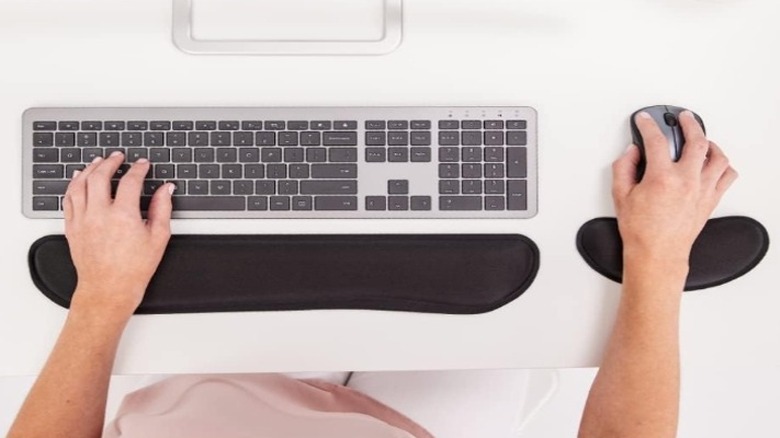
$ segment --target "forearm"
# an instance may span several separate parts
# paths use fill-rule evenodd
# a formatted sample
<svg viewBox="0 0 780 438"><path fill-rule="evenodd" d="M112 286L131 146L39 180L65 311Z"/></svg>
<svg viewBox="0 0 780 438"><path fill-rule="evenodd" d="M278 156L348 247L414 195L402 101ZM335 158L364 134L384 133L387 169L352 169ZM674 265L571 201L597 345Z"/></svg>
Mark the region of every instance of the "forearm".
<svg viewBox="0 0 780 438"><path fill-rule="evenodd" d="M687 262L629 256L626 260L623 291L616 321L601 367L591 390L583 417L580 438L636 437L651 438L670 438L676 435L678 419L680 375L679 352L679 321L680 299L687 272Z"/></svg>
<svg viewBox="0 0 780 438"><path fill-rule="evenodd" d="M101 437L102 432L108 386L116 350L128 317L110 315L98 308L74 302L56 345L22 407L9 433L9 438Z"/></svg>

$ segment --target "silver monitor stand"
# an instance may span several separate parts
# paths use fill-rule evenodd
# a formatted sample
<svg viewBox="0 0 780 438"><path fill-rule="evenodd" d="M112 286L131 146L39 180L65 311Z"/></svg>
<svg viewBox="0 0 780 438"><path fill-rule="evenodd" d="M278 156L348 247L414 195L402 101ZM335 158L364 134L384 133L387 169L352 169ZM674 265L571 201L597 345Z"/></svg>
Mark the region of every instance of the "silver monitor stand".
<svg viewBox="0 0 780 438"><path fill-rule="evenodd" d="M330 39L314 40L274 40L270 39L234 40L196 39L193 34L193 0L173 0L173 42L179 49L187 53L201 55L216 55L220 54L239 55L373 55L386 54L396 49L402 41L402 25L403 21L402 0L383 0L384 15L382 36L377 40L334 40ZM260 1L285 1L283 0L256 0Z"/></svg>

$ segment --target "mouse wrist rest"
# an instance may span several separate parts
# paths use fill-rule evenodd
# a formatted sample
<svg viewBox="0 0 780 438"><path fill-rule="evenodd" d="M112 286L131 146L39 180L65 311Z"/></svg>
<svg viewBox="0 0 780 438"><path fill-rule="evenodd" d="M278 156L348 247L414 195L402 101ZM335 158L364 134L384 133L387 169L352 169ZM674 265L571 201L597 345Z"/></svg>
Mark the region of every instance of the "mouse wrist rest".
<svg viewBox="0 0 780 438"><path fill-rule="evenodd" d="M709 220L693 246L689 262L690 268L684 291L691 291L714 287L727 283L746 274L761 262L769 247L769 236L762 224L748 217L725 217ZM604 276L617 282L621 282L623 272L622 242L618 228L617 220L613 218L596 218L581 226L577 236L577 248L589 266Z"/></svg>
<svg viewBox="0 0 780 438"><path fill-rule="evenodd" d="M160 266L150 283L143 301L136 313L177 313L327 309L362 309L455 314L472 314L488 312L509 303L525 292L534 280L539 267L539 250L532 240L522 235L350 235L312 236L298 235L275 236L255 235L178 235L172 237ZM60 235L43 237L30 246L29 265L33 281L43 294L60 306L68 308L77 280L66 239Z"/></svg>

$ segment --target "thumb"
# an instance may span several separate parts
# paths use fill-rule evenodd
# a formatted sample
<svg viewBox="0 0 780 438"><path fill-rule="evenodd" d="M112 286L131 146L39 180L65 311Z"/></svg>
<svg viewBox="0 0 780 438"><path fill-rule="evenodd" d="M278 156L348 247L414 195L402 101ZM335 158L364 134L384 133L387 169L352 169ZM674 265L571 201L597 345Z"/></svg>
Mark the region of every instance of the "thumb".
<svg viewBox="0 0 780 438"><path fill-rule="evenodd" d="M165 234L170 234L170 222L172 210L172 195L177 187L172 183L166 183L157 189L150 203L147 214L147 225L153 232L157 233L161 232Z"/></svg>
<svg viewBox="0 0 780 438"><path fill-rule="evenodd" d="M637 184L637 169L640 159L640 152L638 146L631 144L624 154L613 163L613 197L617 200L621 199L628 195Z"/></svg>

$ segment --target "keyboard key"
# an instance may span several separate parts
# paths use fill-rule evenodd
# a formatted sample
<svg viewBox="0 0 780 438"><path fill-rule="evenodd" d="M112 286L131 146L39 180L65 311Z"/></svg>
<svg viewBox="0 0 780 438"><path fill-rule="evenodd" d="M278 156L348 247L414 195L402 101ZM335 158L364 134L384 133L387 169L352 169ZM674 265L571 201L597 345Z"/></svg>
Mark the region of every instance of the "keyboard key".
<svg viewBox="0 0 780 438"><path fill-rule="evenodd" d="M273 132L257 132L255 141L256 140L255 144L258 146L276 146L276 134Z"/></svg>
<svg viewBox="0 0 780 438"><path fill-rule="evenodd" d="M290 211L290 196L272 196L270 199L270 210L275 211Z"/></svg>
<svg viewBox="0 0 780 438"><path fill-rule="evenodd" d="M76 142L79 147L92 147L97 146L97 132L79 132L76 137Z"/></svg>
<svg viewBox="0 0 780 438"><path fill-rule="evenodd" d="M527 178L527 152L526 148L521 148L511 147L507 149L507 177L512 178Z"/></svg>
<svg viewBox="0 0 780 438"><path fill-rule="evenodd" d="M388 196L388 210L393 211L405 211L409 210L409 196Z"/></svg>
<svg viewBox="0 0 780 438"><path fill-rule="evenodd" d="M311 211L313 207L313 201L312 197L308 196L293 196L292 201L292 209L295 211Z"/></svg>
<svg viewBox="0 0 780 438"><path fill-rule="evenodd" d="M311 167L311 172L312 178L319 179L325 179L336 178L340 179L345 178L357 178L357 165L353 164L313 164Z"/></svg>
<svg viewBox="0 0 780 438"><path fill-rule="evenodd" d="M40 147L44 147L53 146L54 142L54 133L33 133L33 146Z"/></svg>
<svg viewBox="0 0 780 438"><path fill-rule="evenodd" d="M164 146L164 133L158 132L144 132L144 146L151 147Z"/></svg>
<svg viewBox="0 0 780 438"><path fill-rule="evenodd" d="M121 145L127 147L138 147L143 145L143 134L140 132L122 132L121 135Z"/></svg>
<svg viewBox="0 0 780 438"><path fill-rule="evenodd" d="M194 132L188 132L188 146L199 147L209 146L209 133L196 131Z"/></svg>
<svg viewBox="0 0 780 438"><path fill-rule="evenodd" d="M380 132L366 132L365 137L365 142L366 146L386 146L386 134L384 131Z"/></svg>
<svg viewBox="0 0 780 438"><path fill-rule="evenodd" d="M478 120L465 120L461 122L461 128L463 129L474 130L478 130L482 128L482 122Z"/></svg>
<svg viewBox="0 0 780 438"><path fill-rule="evenodd" d="M81 124L81 129L84 131L99 131L103 129L103 123L100 121L83 121Z"/></svg>
<svg viewBox="0 0 780 438"><path fill-rule="evenodd" d="M154 177L158 179L162 179L164 180L176 178L175 167L173 164L158 164L153 167L154 171Z"/></svg>
<svg viewBox="0 0 780 438"><path fill-rule="evenodd" d="M246 201L244 197L226 196L193 196L191 197L175 197L172 199L173 203L173 209L177 211L242 211L246 209Z"/></svg>
<svg viewBox="0 0 780 438"><path fill-rule="evenodd" d="M298 163L304 161L304 149L300 148L288 148L284 150L284 162L294 162Z"/></svg>
<svg viewBox="0 0 780 438"><path fill-rule="evenodd" d="M254 139L255 135L251 132L247 132L234 132L233 137L233 146L254 146Z"/></svg>
<svg viewBox="0 0 780 438"><path fill-rule="evenodd" d="M454 147L439 147L439 162L455 162L459 161L459 149Z"/></svg>
<svg viewBox="0 0 780 438"><path fill-rule="evenodd" d="M415 120L411 121L411 129L414 130L430 130L431 128L431 121L429 120Z"/></svg>
<svg viewBox="0 0 780 438"><path fill-rule="evenodd" d="M148 130L148 122L144 121L129 121L127 124L127 129L130 131L144 131Z"/></svg>
<svg viewBox="0 0 780 438"><path fill-rule="evenodd" d="M272 195L276 193L276 182L272 180L270 181L257 181L255 184L255 193L261 195L259 194L268 195Z"/></svg>
<svg viewBox="0 0 780 438"><path fill-rule="evenodd" d="M225 131L238 130L240 129L240 123L237 121L219 121L218 125L218 129L221 130Z"/></svg>
<svg viewBox="0 0 780 438"><path fill-rule="evenodd" d="M527 181L523 180L511 180L507 182L507 209L511 211L520 211L527 210Z"/></svg>
<svg viewBox="0 0 780 438"><path fill-rule="evenodd" d="M484 174L485 178L504 178L504 163L488 163L484 165Z"/></svg>
<svg viewBox="0 0 780 438"><path fill-rule="evenodd" d="M365 209L368 211L385 211L387 208L387 201L385 196L365 196Z"/></svg>
<svg viewBox="0 0 780 438"><path fill-rule="evenodd" d="M64 169L62 165L56 164L41 164L39 165L33 165L33 178L38 179L62 179L63 177Z"/></svg>
<svg viewBox="0 0 780 438"><path fill-rule="evenodd" d="M172 161L176 163L188 163L193 161L193 149L187 148L174 148L172 151ZM197 148L199 149L194 149L196 158L196 162L213 162L213 149L207 148Z"/></svg>
<svg viewBox="0 0 780 438"><path fill-rule="evenodd" d="M123 164L119 166L119 167L112 177L112 179L119 179L123 177L128 172L130 168L130 164Z"/></svg>
<svg viewBox="0 0 780 438"><path fill-rule="evenodd" d="M325 132L323 136L323 144L326 146L357 146L357 132Z"/></svg>
<svg viewBox="0 0 780 438"><path fill-rule="evenodd" d="M233 194L240 195L254 195L254 182L247 180L237 180L233 182Z"/></svg>
<svg viewBox="0 0 780 438"><path fill-rule="evenodd" d="M187 133L183 132L168 132L166 136L166 145L170 147L174 147L185 146L187 145Z"/></svg>
<svg viewBox="0 0 780 438"><path fill-rule="evenodd" d="M70 179L72 178L75 171L82 171L87 167L83 164L68 164L70 165L66 165L65 173L65 177L66 179Z"/></svg>
<svg viewBox="0 0 780 438"><path fill-rule="evenodd" d="M238 159L237 157L238 153L237 149L233 148L217 148L216 151L216 161L220 163L232 163L237 161Z"/></svg>
<svg viewBox="0 0 780 438"><path fill-rule="evenodd" d="M146 180L143 184L143 194L148 195L153 195L165 182L158 180Z"/></svg>
<svg viewBox="0 0 780 438"><path fill-rule="evenodd" d="M152 148L149 152L149 160L153 163L162 163L170 161L170 149L164 148ZM190 152L190 158L191 156L191 150L185 149L186 151ZM190 160L186 160L187 162L192 161Z"/></svg>
<svg viewBox="0 0 780 438"><path fill-rule="evenodd" d="M462 183L462 194L467 195L475 195L482 194L482 181L478 180L463 180Z"/></svg>
<svg viewBox="0 0 780 438"><path fill-rule="evenodd" d="M333 127L334 125L334 129L339 130L356 130L358 125L357 121L335 121Z"/></svg>
<svg viewBox="0 0 780 438"><path fill-rule="evenodd" d="M357 162L357 148L330 148L328 152L330 162L338 163L347 162Z"/></svg>
<svg viewBox="0 0 780 438"><path fill-rule="evenodd" d="M503 131L486 131L484 135L484 144L490 146L504 146L504 135Z"/></svg>
<svg viewBox="0 0 780 438"><path fill-rule="evenodd" d="M150 124L150 129L153 131L167 131L171 129L171 122L169 121L151 121Z"/></svg>
<svg viewBox="0 0 780 438"><path fill-rule="evenodd" d="M448 195L455 195L460 194L460 185L458 180L440 180L439 183L439 194Z"/></svg>
<svg viewBox="0 0 780 438"><path fill-rule="evenodd" d="M268 196L250 196L247 201L248 210L253 211L268 211Z"/></svg>
<svg viewBox="0 0 780 438"><path fill-rule="evenodd" d="M460 134L456 131L439 131L439 146L456 146L460 145Z"/></svg>
<svg viewBox="0 0 780 438"><path fill-rule="evenodd" d="M503 130L504 128L504 121L500 120L488 120L484 121L484 129L489 130Z"/></svg>
<svg viewBox="0 0 780 438"><path fill-rule="evenodd" d="M505 210L505 198L501 196L485 196L485 210L490 211L501 211Z"/></svg>
<svg viewBox="0 0 780 438"><path fill-rule="evenodd" d="M177 178L184 179L194 179L198 177L198 168L196 164L180 164L176 166L176 174Z"/></svg>
<svg viewBox="0 0 780 438"><path fill-rule="evenodd" d="M278 191L280 195L298 195L299 185L298 181L294 180L283 180L278 182Z"/></svg>
<svg viewBox="0 0 780 438"><path fill-rule="evenodd" d="M389 132L387 138L389 146L408 146L409 142L409 133L405 131L400 131L396 132Z"/></svg>
<svg viewBox="0 0 780 438"><path fill-rule="evenodd" d="M368 147L370 148L366 148L365 157L366 162L374 163L385 162L386 160L386 148Z"/></svg>
<svg viewBox="0 0 780 438"><path fill-rule="evenodd" d="M488 180L484 182L484 194L496 194L503 195L505 192L505 184L503 180Z"/></svg>
<svg viewBox="0 0 780 438"><path fill-rule="evenodd" d="M463 131L461 134L461 141L464 146L478 146L482 145L482 135L481 131Z"/></svg>
<svg viewBox="0 0 780 438"><path fill-rule="evenodd" d="M59 211L59 198L56 196L34 196L32 204L33 210L38 211Z"/></svg>
<svg viewBox="0 0 780 438"><path fill-rule="evenodd" d="M462 161L467 162L482 162L482 149L478 147L464 147L461 151L461 157Z"/></svg>
<svg viewBox="0 0 780 438"><path fill-rule="evenodd" d="M411 134L411 146L431 146L431 133L426 131L414 132L414 130Z"/></svg>
<svg viewBox="0 0 780 438"><path fill-rule="evenodd" d="M63 131L78 131L80 125L78 121L60 121L58 125L58 130Z"/></svg>
<svg viewBox="0 0 780 438"><path fill-rule="evenodd" d="M439 196L439 210L444 211L478 211L482 210L482 196Z"/></svg>
<svg viewBox="0 0 780 438"><path fill-rule="evenodd" d="M266 174L267 178L272 179L287 179L287 165L283 164L270 164L266 166Z"/></svg>
<svg viewBox="0 0 780 438"><path fill-rule="evenodd" d="M33 163L57 163L59 160L59 150L55 149L35 149L33 152Z"/></svg>
<svg viewBox="0 0 780 438"><path fill-rule="evenodd" d="M255 148L240 148L238 152L238 157L240 162L245 163L256 163L260 161L260 153L259 149Z"/></svg>
<svg viewBox="0 0 780 438"><path fill-rule="evenodd" d="M261 148L261 158L262 162L266 162L277 163L282 162L282 148Z"/></svg>
<svg viewBox="0 0 780 438"><path fill-rule="evenodd" d="M471 163L469 164L462 164L462 178L482 178L482 164Z"/></svg>
<svg viewBox="0 0 780 438"><path fill-rule="evenodd" d="M265 130L271 131L278 130L284 130L286 126L286 125L285 121L265 121L264 126Z"/></svg>
<svg viewBox="0 0 780 438"><path fill-rule="evenodd" d="M60 152L60 161L66 163L78 163L82 162L82 149L74 148L63 148ZM50 149L52 150L57 151L56 149Z"/></svg>
<svg viewBox="0 0 780 438"><path fill-rule="evenodd" d="M456 120L440 120L438 124L439 129L442 130L456 130L460 128L460 123Z"/></svg>
<svg viewBox="0 0 780 438"><path fill-rule="evenodd" d="M306 161L313 163L322 162L327 162L327 148L306 148Z"/></svg>
<svg viewBox="0 0 780 438"><path fill-rule="evenodd" d="M411 196L411 210L416 211L430 211L432 207L431 197L427 196Z"/></svg>
<svg viewBox="0 0 780 438"><path fill-rule="evenodd" d="M445 179L454 178L460 178L460 166L457 164L439 164L439 178L447 178Z"/></svg>
<svg viewBox="0 0 780 438"><path fill-rule="evenodd" d="M386 128L386 122L383 120L372 120L370 121L366 121L365 124L365 129L368 130L385 130Z"/></svg>
<svg viewBox="0 0 780 438"><path fill-rule="evenodd" d="M194 180L187 183L187 188L190 195L208 195L209 191L209 182L201 180Z"/></svg>
<svg viewBox="0 0 780 438"><path fill-rule="evenodd" d="M320 131L323 130L331 130L332 128L332 123L329 121L312 121L311 124L311 129Z"/></svg>
<svg viewBox="0 0 780 438"><path fill-rule="evenodd" d="M315 199L315 210L322 211L356 211L358 207L357 198L356 196L317 196Z"/></svg>
<svg viewBox="0 0 780 438"><path fill-rule="evenodd" d="M527 121L523 120L509 120L511 121L507 121L507 129L512 130L523 130L527 129Z"/></svg>
<svg viewBox="0 0 780 438"><path fill-rule="evenodd" d="M309 129L309 125L308 121L288 121L287 125L287 129L291 130L292 131L304 131Z"/></svg>
<svg viewBox="0 0 780 438"><path fill-rule="evenodd" d="M388 194L393 195L405 195L409 194L409 180L388 180Z"/></svg>
<svg viewBox="0 0 780 438"><path fill-rule="evenodd" d="M357 181L301 181L301 195L357 195Z"/></svg>
<svg viewBox="0 0 780 438"><path fill-rule="evenodd" d="M232 185L230 181L222 180L214 180L210 182L210 195L230 195L231 193Z"/></svg>
<svg viewBox="0 0 780 438"><path fill-rule="evenodd" d="M244 177L248 179L260 179L264 178L265 172L265 166L262 164L249 164L244 166Z"/></svg>
<svg viewBox="0 0 780 438"><path fill-rule="evenodd" d="M301 146L321 146L321 133L314 131L310 131L308 132L302 132L300 135L300 142Z"/></svg>
<svg viewBox="0 0 780 438"><path fill-rule="evenodd" d="M223 164L221 170L222 178L231 179L238 179L242 178L243 174L243 166L239 164Z"/></svg>
<svg viewBox="0 0 780 438"><path fill-rule="evenodd" d="M33 130L38 131L56 131L57 129L57 123L53 121L35 121L37 122L33 122Z"/></svg>
<svg viewBox="0 0 780 438"><path fill-rule="evenodd" d="M408 121L398 120L390 120L392 121L388 121L387 125L389 130L408 130L409 128L409 123Z"/></svg>
<svg viewBox="0 0 780 438"><path fill-rule="evenodd" d="M194 128L194 123L191 121L173 121L172 126L173 130L180 131L192 131Z"/></svg>
<svg viewBox="0 0 780 438"><path fill-rule="evenodd" d="M85 163L90 163L97 157L104 157L104 150L100 148L88 148L83 150L82 157L82 161Z"/></svg>
<svg viewBox="0 0 780 438"><path fill-rule="evenodd" d="M211 133L210 138L210 146L230 146L231 144L232 136L230 132L222 131L216 131Z"/></svg>
<svg viewBox="0 0 780 438"><path fill-rule="evenodd" d="M203 163L214 162L214 149L210 148L196 148L194 155L194 162L199 163ZM175 149L173 162L179 162L177 159L179 149ZM187 162L191 160L184 160L181 162Z"/></svg>
<svg viewBox="0 0 780 438"><path fill-rule="evenodd" d="M216 179L220 178L220 169L219 165L215 164L199 164L199 178L204 179Z"/></svg>
<svg viewBox="0 0 780 438"><path fill-rule="evenodd" d="M505 161L504 156L504 147L486 147L484 151L484 161L489 162L497 162L502 163Z"/></svg>
<svg viewBox="0 0 780 438"><path fill-rule="evenodd" d="M278 142L279 140L279 146L298 146L298 132L287 131L285 132L280 132Z"/></svg>
<svg viewBox="0 0 780 438"><path fill-rule="evenodd" d="M308 164L293 164L289 166L289 170L288 168L290 178L301 179L306 179L310 177L310 169Z"/></svg>
<svg viewBox="0 0 780 438"><path fill-rule="evenodd" d="M388 162L409 162L409 150L404 147L392 147L388 149Z"/></svg>
<svg viewBox="0 0 780 438"><path fill-rule="evenodd" d="M507 145L514 146L523 146L527 145L527 131L508 131L507 134Z"/></svg>
<svg viewBox="0 0 780 438"><path fill-rule="evenodd" d="M75 133L63 133L59 132L55 134L55 145L61 147L70 147L75 146Z"/></svg>
<svg viewBox="0 0 780 438"><path fill-rule="evenodd" d="M59 180L61 181L33 181L33 194L38 195L64 195L66 192L70 181Z"/></svg>
<svg viewBox="0 0 780 438"><path fill-rule="evenodd" d="M261 130L263 129L263 125L261 121L243 121L241 124L241 129L247 131L256 131Z"/></svg>
<svg viewBox="0 0 780 438"><path fill-rule="evenodd" d="M212 131L217 129L217 122L215 121L196 121L195 124L195 129L201 131Z"/></svg>

